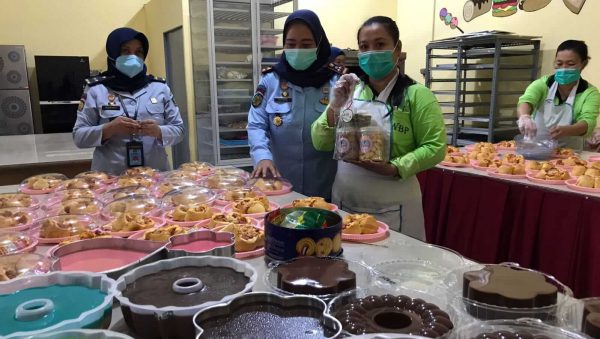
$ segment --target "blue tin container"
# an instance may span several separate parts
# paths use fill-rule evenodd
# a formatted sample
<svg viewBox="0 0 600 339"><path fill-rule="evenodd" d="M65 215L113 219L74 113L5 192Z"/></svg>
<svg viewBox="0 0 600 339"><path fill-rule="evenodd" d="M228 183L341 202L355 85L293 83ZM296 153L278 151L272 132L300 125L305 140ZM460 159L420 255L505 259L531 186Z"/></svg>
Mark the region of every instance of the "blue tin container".
<svg viewBox="0 0 600 339"><path fill-rule="evenodd" d="M277 209L269 213L265 216L265 249L267 258L279 261L286 261L301 256L339 256L342 252L341 240L342 226L342 218L337 213L322 209L299 207ZM289 214L297 211L304 211L317 213L324 217L327 226L319 228L291 228L280 226L281 221Z"/></svg>

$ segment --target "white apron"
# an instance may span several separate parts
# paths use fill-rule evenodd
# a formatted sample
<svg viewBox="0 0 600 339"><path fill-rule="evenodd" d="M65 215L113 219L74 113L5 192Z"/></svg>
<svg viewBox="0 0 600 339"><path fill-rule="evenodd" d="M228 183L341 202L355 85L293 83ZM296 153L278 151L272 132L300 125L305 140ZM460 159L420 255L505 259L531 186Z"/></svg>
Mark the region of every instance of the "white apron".
<svg viewBox="0 0 600 339"><path fill-rule="evenodd" d="M393 177L383 176L360 167L343 161L338 161L338 168L332 191L332 202L339 206L342 210L352 213L368 213L389 225L391 229L421 240L425 240L425 229L420 186L416 177L412 176L408 178L400 179ZM387 102L388 97L396 82L398 73L377 97L378 101ZM387 130L391 131L391 118L386 120ZM363 89L359 88L354 94L355 100Z"/></svg>
<svg viewBox="0 0 600 339"><path fill-rule="evenodd" d="M554 100L558 87L558 83L555 81L548 91L548 95L545 100L544 105L540 106L535 115L535 122L537 129L536 139L550 139L550 129L559 126L571 125L573 121L573 105L575 98L578 85L574 86L565 102L561 105L554 105ZM575 150L583 150L584 138L576 136L574 137L566 137L557 140L559 146L571 148Z"/></svg>

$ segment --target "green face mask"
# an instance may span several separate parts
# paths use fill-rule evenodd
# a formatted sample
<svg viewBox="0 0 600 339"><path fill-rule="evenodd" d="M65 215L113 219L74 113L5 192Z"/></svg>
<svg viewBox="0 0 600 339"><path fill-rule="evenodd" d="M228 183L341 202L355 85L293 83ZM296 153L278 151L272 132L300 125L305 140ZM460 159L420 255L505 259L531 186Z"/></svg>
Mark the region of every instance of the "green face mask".
<svg viewBox="0 0 600 339"><path fill-rule="evenodd" d="M376 80L383 78L390 73L395 66L395 63L393 54L393 50L384 50L382 51L371 51L358 53L358 59L360 68L370 77Z"/></svg>
<svg viewBox="0 0 600 339"><path fill-rule="evenodd" d="M555 80L558 84L563 85L569 84L578 81L581 77L581 73L579 69L569 68L560 68L562 69L557 69L555 72Z"/></svg>
<svg viewBox="0 0 600 339"><path fill-rule="evenodd" d="M307 49L285 49L284 51L286 60L290 65L293 68L298 71L303 71L310 67L317 59L317 48L309 48Z"/></svg>

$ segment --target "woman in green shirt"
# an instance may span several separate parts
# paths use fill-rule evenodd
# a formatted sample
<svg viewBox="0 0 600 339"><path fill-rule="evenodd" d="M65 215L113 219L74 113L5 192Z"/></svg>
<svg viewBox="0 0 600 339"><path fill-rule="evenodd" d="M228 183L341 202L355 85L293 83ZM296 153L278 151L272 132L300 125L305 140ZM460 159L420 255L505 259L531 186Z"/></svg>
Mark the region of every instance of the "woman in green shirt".
<svg viewBox="0 0 600 339"><path fill-rule="evenodd" d="M376 100L385 102L391 114L387 123L386 130L390 131L390 162L362 161L339 161L332 194L334 202L342 209L352 213L368 213L385 222L393 229L413 237L424 240L425 236L424 221L420 187L415 174L434 166L444 158L446 138L445 129L440 106L431 91L400 72L396 66L400 57L401 47L398 28L395 22L387 17L378 16L369 19L362 25L357 34L359 49L359 65L367 75L363 82L355 74L347 74L342 76L333 90L331 102L326 110L312 125L312 138L314 147L318 150L333 150L335 141L335 127L334 118L352 97L363 100Z"/></svg>
<svg viewBox="0 0 600 339"><path fill-rule="evenodd" d="M599 113L600 95L596 87L581 78L581 71L587 66L589 59L587 46L583 41L567 40L560 44L557 50L554 62L555 71L553 75L543 77L530 84L523 95L519 98L518 107L518 125L522 134L531 138L551 138L557 140L560 146L582 150L584 137L591 135L595 127L597 117Z"/></svg>

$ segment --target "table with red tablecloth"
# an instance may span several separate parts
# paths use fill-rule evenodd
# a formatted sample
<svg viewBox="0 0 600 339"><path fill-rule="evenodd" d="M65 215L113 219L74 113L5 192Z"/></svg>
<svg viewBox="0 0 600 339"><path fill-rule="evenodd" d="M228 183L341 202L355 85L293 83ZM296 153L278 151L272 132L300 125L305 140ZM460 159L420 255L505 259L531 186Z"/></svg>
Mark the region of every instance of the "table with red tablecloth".
<svg viewBox="0 0 600 339"><path fill-rule="evenodd" d="M427 242L451 248L471 259L484 263L515 262L522 266L540 270L553 275L572 289L577 297L600 296L600 194L571 191L565 186L542 185L523 180L510 180L490 177L486 173L469 168L446 168L439 166L418 175L423 195Z"/></svg>

